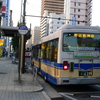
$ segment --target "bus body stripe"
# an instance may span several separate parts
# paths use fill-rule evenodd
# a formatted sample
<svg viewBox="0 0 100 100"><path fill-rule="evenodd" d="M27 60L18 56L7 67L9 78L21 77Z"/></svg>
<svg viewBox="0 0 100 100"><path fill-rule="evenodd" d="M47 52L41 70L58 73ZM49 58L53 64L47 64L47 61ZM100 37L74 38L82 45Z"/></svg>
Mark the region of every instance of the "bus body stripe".
<svg viewBox="0 0 100 100"><path fill-rule="evenodd" d="M42 63L51 67L53 67L60 70L63 70L63 64L59 63L57 63L45 60L41 60L41 64ZM91 68L92 68L92 65L93 67L93 69L100 69L100 64L96 63L93 64L93 65L91 63L86 63L88 64L84 63L86 64L82 63L80 65L81 65L81 69L87 70ZM74 69L79 69L79 64L77 63L74 63ZM40 61L40 59L34 59L32 60ZM67 65L69 66L71 65ZM70 67L68 67L68 68L69 68Z"/></svg>

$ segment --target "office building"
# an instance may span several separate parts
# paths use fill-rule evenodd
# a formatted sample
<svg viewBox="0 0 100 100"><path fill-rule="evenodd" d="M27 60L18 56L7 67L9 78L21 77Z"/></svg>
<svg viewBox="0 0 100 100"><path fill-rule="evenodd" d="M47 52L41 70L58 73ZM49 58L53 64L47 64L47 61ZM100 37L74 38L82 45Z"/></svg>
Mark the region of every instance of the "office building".
<svg viewBox="0 0 100 100"><path fill-rule="evenodd" d="M42 17L41 20L40 26L41 32L41 38L46 36L56 31L57 27L61 27L59 26L60 24L58 26L54 26L57 24L55 23L59 23L60 20L56 19L53 19L53 16L55 18L59 18L60 17L61 19L63 15L63 17L64 19L64 15L61 14L63 14L64 10L64 0L42 0L41 9L41 16L45 16L46 17ZM51 19L49 18L48 17L48 16L52 18Z"/></svg>
<svg viewBox="0 0 100 100"><path fill-rule="evenodd" d="M64 5L64 11L65 19L68 19L66 20L65 21L66 24L77 25L90 26L91 24L91 20L92 16L91 18L92 12L92 0L65 0Z"/></svg>
<svg viewBox="0 0 100 100"><path fill-rule="evenodd" d="M50 34L55 32L57 28L63 25L64 24L77 25L90 26L91 24L91 20L92 16L91 18L92 10L92 0L42 0L41 9L41 16L44 16L41 19L40 25L41 37L41 38L46 36ZM56 23L64 23L62 24L54 24ZM54 26L52 29L51 26ZM57 19L61 18L60 19L60 20ZM56 29L55 27L56 25Z"/></svg>
<svg viewBox="0 0 100 100"><path fill-rule="evenodd" d="M48 13L51 13L62 14L64 10L64 0L42 0L41 9L41 15L43 16L45 10L48 10Z"/></svg>
<svg viewBox="0 0 100 100"><path fill-rule="evenodd" d="M34 42L38 41L40 38L40 27L39 26L35 26L31 31L31 38L27 41L26 46L26 50L28 47L30 50Z"/></svg>

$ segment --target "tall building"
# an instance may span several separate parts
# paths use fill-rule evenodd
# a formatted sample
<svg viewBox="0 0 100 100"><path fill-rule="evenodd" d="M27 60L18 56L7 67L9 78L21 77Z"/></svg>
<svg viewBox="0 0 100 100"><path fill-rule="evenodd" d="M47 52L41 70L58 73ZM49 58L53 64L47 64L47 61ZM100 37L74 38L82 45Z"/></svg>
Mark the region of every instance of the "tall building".
<svg viewBox="0 0 100 100"><path fill-rule="evenodd" d="M32 31L32 44L40 39L40 27L39 26L35 26L33 30Z"/></svg>
<svg viewBox="0 0 100 100"><path fill-rule="evenodd" d="M47 12L50 13L62 14L64 10L64 0L42 0L41 9L41 15L43 16L45 10L49 11Z"/></svg>
<svg viewBox="0 0 100 100"><path fill-rule="evenodd" d="M31 48L34 42L38 41L40 38L40 27L39 26L35 26L31 31L31 38L27 41L26 45L26 49L28 48L32 49Z"/></svg>
<svg viewBox="0 0 100 100"><path fill-rule="evenodd" d="M46 16L55 17L59 17L57 16L62 17L62 15L64 11L64 0L42 0L41 7L41 16ZM41 18L40 28L41 32L41 38L48 35L53 32L55 32L53 31L57 28L52 28L53 30L50 29L50 26L51 26L54 24L50 25L50 24L49 21L50 23L49 18ZM52 24L54 22L55 23L53 19ZM50 33L49 31L50 30Z"/></svg>
<svg viewBox="0 0 100 100"><path fill-rule="evenodd" d="M41 34L41 38L48 35L53 32L54 32L54 31L56 28L53 30L53 27L51 31L50 26L54 26L56 25L56 27L60 27L61 25L61 24L57 26L57 24L54 23L57 23L55 22L60 23L60 21L65 24L76 25L90 26L91 25L92 5L92 0L42 0L41 7L41 16L45 16L41 18L40 27ZM56 19L54 21L53 18L54 18L61 18L60 20ZM53 22L49 23L50 21L52 19L52 21ZM52 17L51 19L49 17ZM64 18L63 16L64 14ZM64 21L61 21L62 20Z"/></svg>
<svg viewBox="0 0 100 100"><path fill-rule="evenodd" d="M1 23L2 15L2 1L0 0L0 25L1 27Z"/></svg>
<svg viewBox="0 0 100 100"><path fill-rule="evenodd" d="M10 10L10 14L9 17L10 15L9 20L9 26L13 26L12 14L12 10Z"/></svg>
<svg viewBox="0 0 100 100"><path fill-rule="evenodd" d="M92 0L65 0L64 5L64 11L65 19L69 19L67 20L65 20L65 22L66 24L77 25L90 26L91 24L91 20L92 16L91 18L92 12ZM86 22L81 22L84 21ZM71 21L72 20L74 21ZM78 21L75 21L76 20Z"/></svg>
<svg viewBox="0 0 100 100"><path fill-rule="evenodd" d="M49 27L48 31L49 31L48 35L53 34L55 31L56 33L56 30L62 26L63 24L64 26L64 20L54 19L52 19L52 17L58 18L61 17L59 18L64 19L64 14L62 14L50 13L49 15L51 18L50 20L49 18L48 25Z"/></svg>
<svg viewBox="0 0 100 100"><path fill-rule="evenodd" d="M10 5L10 0L0 0L0 3L2 3L2 15L1 26L8 26L9 24L9 10L10 6L9 3ZM7 52L8 50L8 56L9 58L10 51L9 38L7 36L5 40L6 40L5 43L6 41L5 46ZM0 4L0 6L1 6L1 5Z"/></svg>

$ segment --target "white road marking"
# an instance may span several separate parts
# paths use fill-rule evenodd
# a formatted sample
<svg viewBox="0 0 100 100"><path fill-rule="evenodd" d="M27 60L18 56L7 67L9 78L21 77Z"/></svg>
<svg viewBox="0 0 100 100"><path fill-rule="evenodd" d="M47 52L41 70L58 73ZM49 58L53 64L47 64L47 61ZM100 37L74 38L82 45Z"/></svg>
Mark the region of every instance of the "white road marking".
<svg viewBox="0 0 100 100"><path fill-rule="evenodd" d="M62 93L58 93L61 95L72 100L78 100L74 98L67 95L72 95L74 94L70 94L66 95L68 94Z"/></svg>
<svg viewBox="0 0 100 100"><path fill-rule="evenodd" d="M69 96L74 96L75 93L80 93L80 92L74 92L74 93L59 93L61 95L72 100L78 100L74 98ZM100 98L100 96L96 96L96 95L90 95L90 97L92 97L92 98ZM87 92L87 93L96 93L96 92ZM86 92L82 92L82 93L86 93ZM97 92L97 93L99 93ZM99 86L100 87L100 86Z"/></svg>
<svg viewBox="0 0 100 100"><path fill-rule="evenodd" d="M100 98L100 96L92 96L91 94L91 97Z"/></svg>
<svg viewBox="0 0 100 100"><path fill-rule="evenodd" d="M100 87L100 85L96 85L94 86Z"/></svg>

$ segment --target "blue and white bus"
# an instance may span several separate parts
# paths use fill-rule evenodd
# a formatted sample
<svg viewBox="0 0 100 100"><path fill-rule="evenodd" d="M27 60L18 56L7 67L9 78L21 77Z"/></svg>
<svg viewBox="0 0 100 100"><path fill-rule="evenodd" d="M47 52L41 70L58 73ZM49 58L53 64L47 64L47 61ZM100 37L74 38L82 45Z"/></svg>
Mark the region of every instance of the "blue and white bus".
<svg viewBox="0 0 100 100"><path fill-rule="evenodd" d="M77 84L99 84L100 82L100 27L92 26L79 26L65 25L60 28L54 33L41 39L40 40L33 44L32 51L32 63L34 63L34 67L38 68L37 69L39 74L44 77L44 79L48 81L53 84L58 85Z"/></svg>

